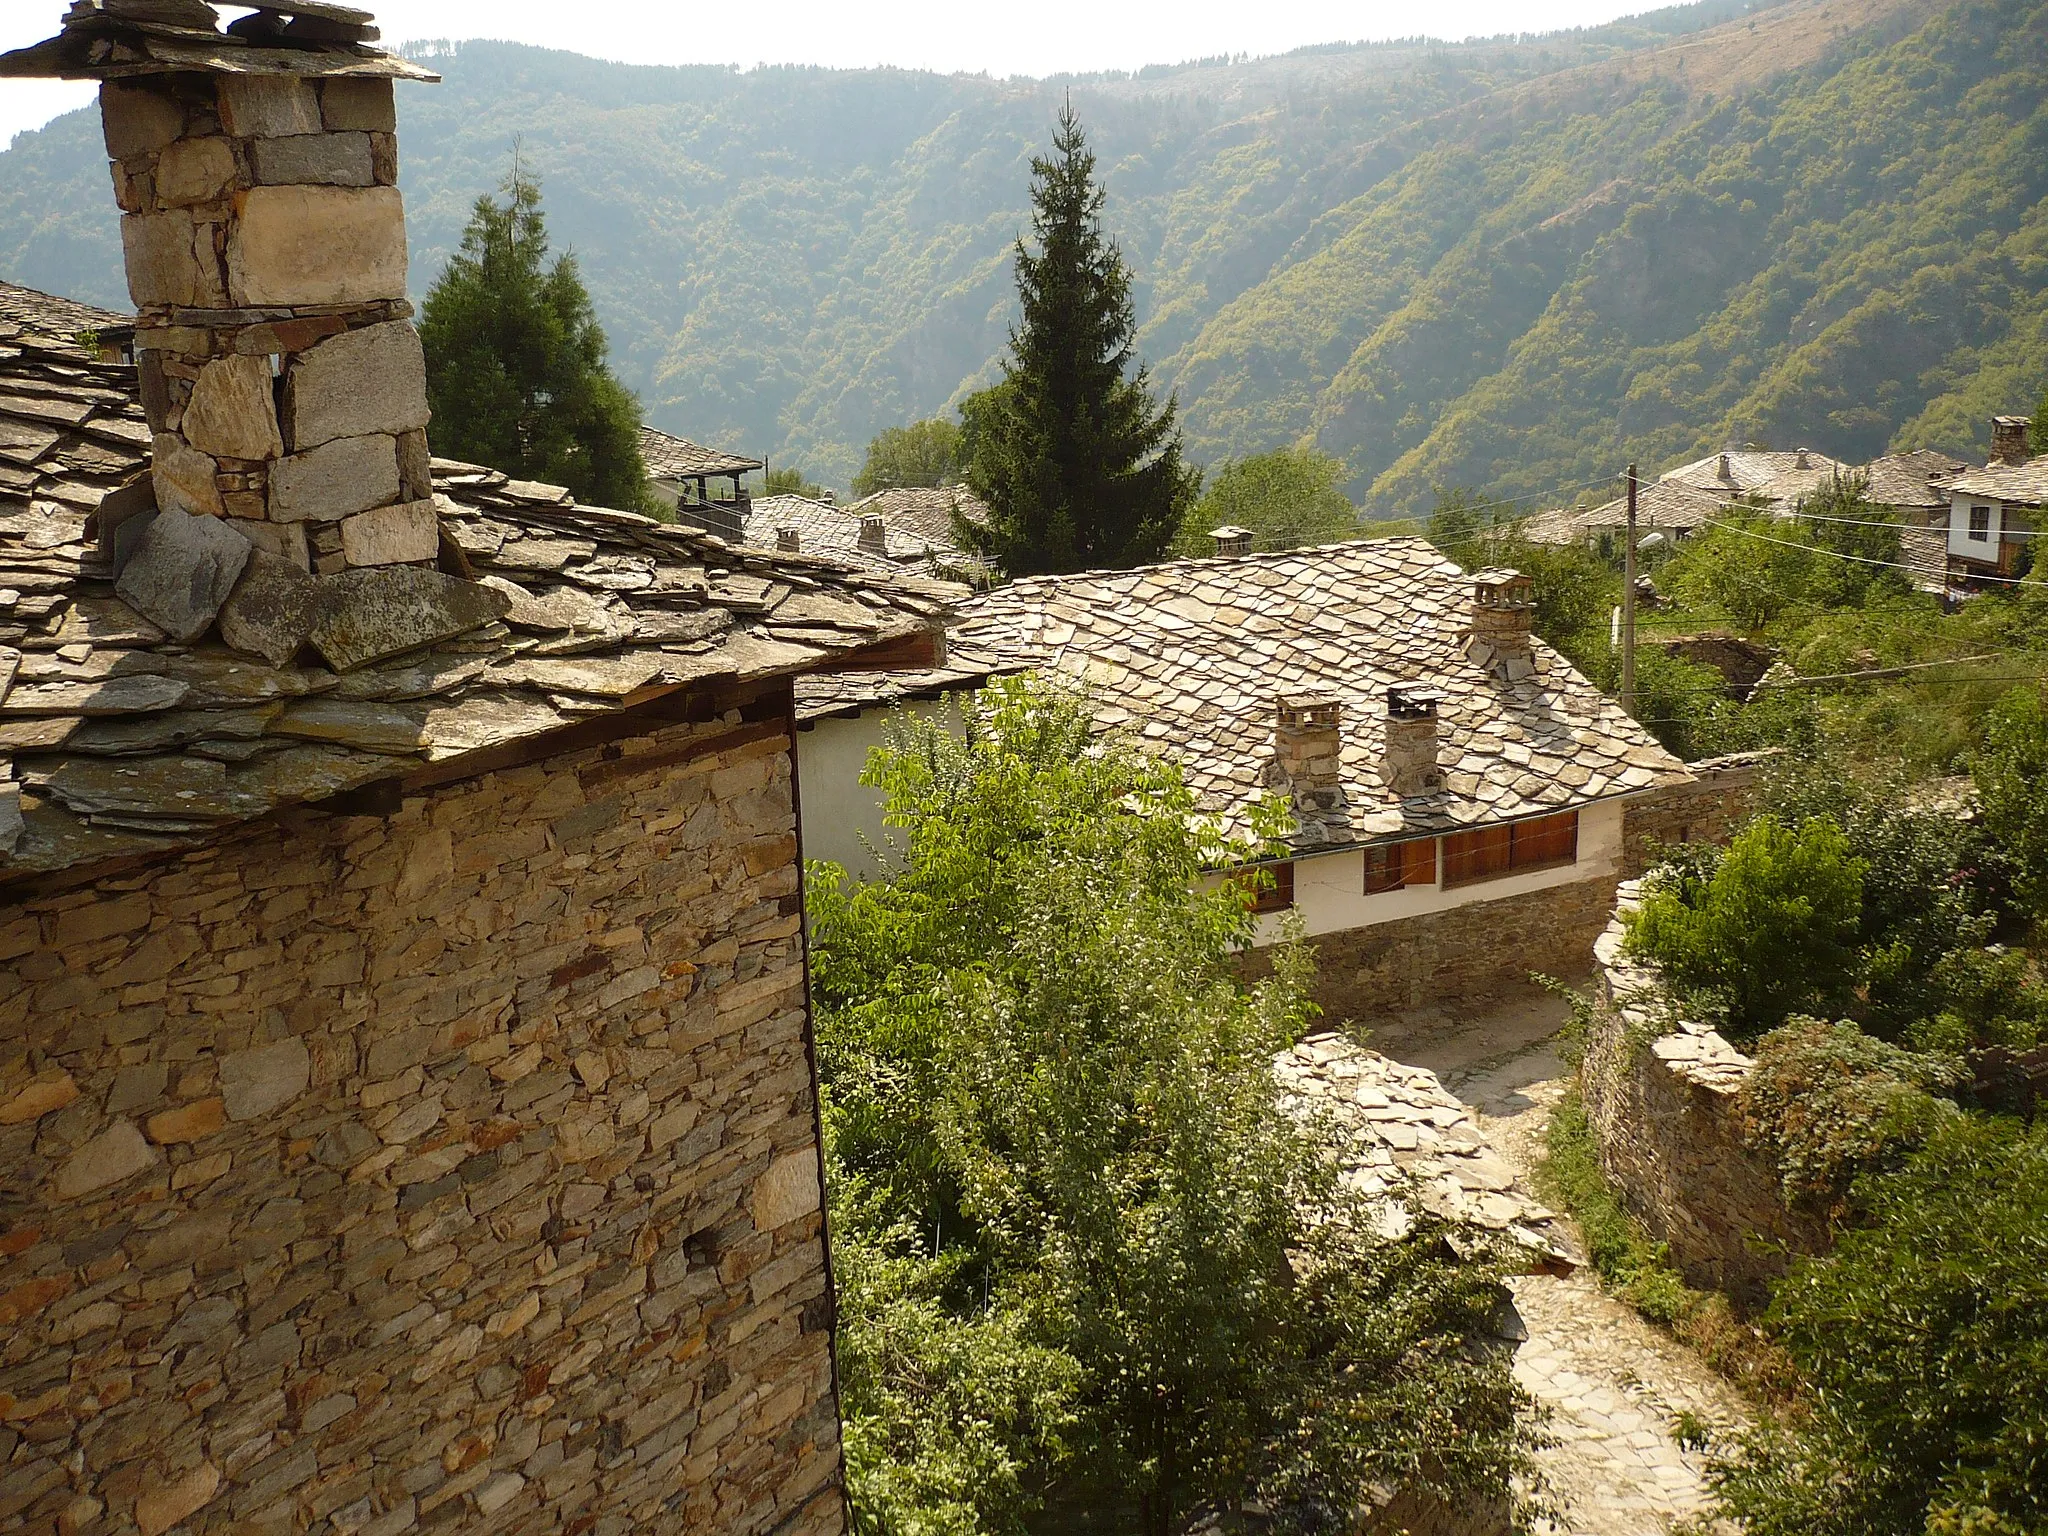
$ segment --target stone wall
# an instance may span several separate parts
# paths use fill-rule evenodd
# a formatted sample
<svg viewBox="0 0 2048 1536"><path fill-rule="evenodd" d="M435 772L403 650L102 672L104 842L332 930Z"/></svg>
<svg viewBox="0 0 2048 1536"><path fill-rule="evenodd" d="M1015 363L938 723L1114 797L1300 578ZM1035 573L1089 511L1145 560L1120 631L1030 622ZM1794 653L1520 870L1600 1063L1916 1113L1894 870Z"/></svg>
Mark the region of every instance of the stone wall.
<svg viewBox="0 0 2048 1536"><path fill-rule="evenodd" d="M1606 921L1611 905L1612 882L1604 878L1569 883L1494 901L1473 901L1453 908L1315 936L1311 941L1319 964L1315 998L1330 1023L1446 1003L1467 1002L1529 989L1531 972L1562 976L1584 975L1591 944ZM1240 958L1241 971L1252 980L1271 973L1271 951L1253 949Z"/></svg>
<svg viewBox="0 0 2048 1536"><path fill-rule="evenodd" d="M670 726L410 795L389 818L298 812L126 876L0 906L0 1523L66 1532L402 1533L413 1530L835 1534L844 1528L785 687L742 716Z"/></svg>
<svg viewBox="0 0 2048 1536"><path fill-rule="evenodd" d="M1628 804L1623 829L1623 873L1630 878L1642 875L1654 861L1652 845L1691 842L1726 843L1754 810L1764 768L1775 753L1763 751L1704 760L1687 765L1696 778L1693 783L1668 786Z"/></svg>
<svg viewBox="0 0 2048 1536"><path fill-rule="evenodd" d="M1822 1223L1787 1208L1776 1163L1750 1150L1743 1135L1740 1094L1755 1063L1716 1032L1698 1024L1664 1019L1656 971L1623 954L1624 916L1640 899L1637 881L1620 887L1615 915L1596 944L1598 1008L1580 1071L1581 1089L1606 1176L1624 1205L1652 1237L1669 1245L1672 1260L1690 1285L1721 1290L1745 1304L1762 1301L1768 1282L1785 1270L1784 1254L1823 1252L1828 1238Z"/></svg>

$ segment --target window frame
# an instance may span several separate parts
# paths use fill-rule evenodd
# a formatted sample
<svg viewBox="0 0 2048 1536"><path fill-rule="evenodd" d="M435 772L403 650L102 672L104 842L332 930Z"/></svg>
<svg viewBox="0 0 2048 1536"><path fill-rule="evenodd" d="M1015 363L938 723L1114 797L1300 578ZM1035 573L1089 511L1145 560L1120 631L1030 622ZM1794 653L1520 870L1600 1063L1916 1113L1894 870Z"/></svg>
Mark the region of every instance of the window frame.
<svg viewBox="0 0 2048 1536"><path fill-rule="evenodd" d="M1971 503L1967 509L1967 521L1966 540L1975 543L1990 543L1992 539L1991 526L1993 508L1988 505Z"/></svg>
<svg viewBox="0 0 2048 1536"><path fill-rule="evenodd" d="M1571 867L1578 862L1579 813L1578 809L1504 823L1484 824L1444 836L1442 858L1442 888L1447 890L1552 869ZM1567 851L1556 851L1560 843Z"/></svg>
<svg viewBox="0 0 2048 1536"><path fill-rule="evenodd" d="M1437 888L1440 861L1436 836L1370 845L1363 851L1362 892L1368 896L1384 894L1412 887ZM1377 884L1375 878L1375 858L1392 866L1382 870Z"/></svg>
<svg viewBox="0 0 2048 1536"><path fill-rule="evenodd" d="M1250 913L1255 916L1276 914L1292 909L1295 904L1295 861L1290 859L1257 865L1252 869L1235 872L1229 877L1251 897ZM1272 886L1262 889L1253 887L1252 877L1255 870L1269 870L1274 876Z"/></svg>

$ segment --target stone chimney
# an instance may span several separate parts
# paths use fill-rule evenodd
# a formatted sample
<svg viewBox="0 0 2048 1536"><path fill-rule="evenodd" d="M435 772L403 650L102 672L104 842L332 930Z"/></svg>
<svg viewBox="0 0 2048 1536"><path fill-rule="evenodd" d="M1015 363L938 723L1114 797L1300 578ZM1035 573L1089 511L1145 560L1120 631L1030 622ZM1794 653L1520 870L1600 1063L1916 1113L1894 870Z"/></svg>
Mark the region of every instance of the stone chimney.
<svg viewBox="0 0 2048 1536"><path fill-rule="evenodd" d="M1225 525L1212 530L1209 535L1215 543L1214 553L1216 557L1229 557L1249 555L1252 551L1253 534L1251 530L1234 525Z"/></svg>
<svg viewBox="0 0 2048 1536"><path fill-rule="evenodd" d="M1341 742L1342 706L1334 696L1320 693L1285 694L1278 697L1275 740L1276 763L1283 777L1296 791L1334 790L1339 783Z"/></svg>
<svg viewBox="0 0 2048 1536"><path fill-rule="evenodd" d="M783 553L798 553L801 547L801 537L799 529L794 526L781 526L776 529L776 550Z"/></svg>
<svg viewBox="0 0 2048 1536"><path fill-rule="evenodd" d="M1531 628L1534 610L1533 583L1530 577L1509 568L1490 568L1472 576L1471 637L1502 657L1527 656L1531 647Z"/></svg>
<svg viewBox="0 0 2048 1536"><path fill-rule="evenodd" d="M1733 478L1732 469L1729 454L1724 452L1718 457L1717 478L1724 482L1732 482Z"/></svg>
<svg viewBox="0 0 2048 1536"><path fill-rule="evenodd" d="M1810 469L1809 451L1802 447L1796 451L1795 456L1794 468L1802 471Z"/></svg>
<svg viewBox="0 0 2048 1536"><path fill-rule="evenodd" d="M1382 777L1391 795L1402 799L1435 793L1443 788L1444 778L1438 763L1438 706L1443 696L1439 690L1410 685L1397 685L1388 690Z"/></svg>
<svg viewBox="0 0 2048 1536"><path fill-rule="evenodd" d="M856 546L863 552L882 557L887 556L886 531L883 518L880 513L871 512L861 514Z"/></svg>
<svg viewBox="0 0 2048 1536"><path fill-rule="evenodd" d="M1990 462L2014 467L2028 463L2032 457L2029 442L2032 420L2025 417L2000 416L1992 418L1992 440Z"/></svg>

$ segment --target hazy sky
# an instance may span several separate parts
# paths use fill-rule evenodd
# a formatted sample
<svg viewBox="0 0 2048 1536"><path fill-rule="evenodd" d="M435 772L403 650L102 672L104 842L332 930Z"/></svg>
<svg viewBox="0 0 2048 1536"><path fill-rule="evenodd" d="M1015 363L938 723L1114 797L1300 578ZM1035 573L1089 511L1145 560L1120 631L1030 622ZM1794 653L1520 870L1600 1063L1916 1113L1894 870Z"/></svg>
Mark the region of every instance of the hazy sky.
<svg viewBox="0 0 2048 1536"><path fill-rule="evenodd" d="M1272 54L1311 43L1427 35L1449 38L1586 25L1649 8L1659 0L1390 0L1364 4L1317 0L1040 0L1019 9L976 0L872 0L750 0L724 5L662 0L356 0L378 12L387 42L429 38L503 38L640 63L808 63L853 67L881 64L1004 75L1133 68L1225 53ZM92 98L90 85L0 80L0 143ZM0 51L53 34L66 7L62 0L0 0Z"/></svg>

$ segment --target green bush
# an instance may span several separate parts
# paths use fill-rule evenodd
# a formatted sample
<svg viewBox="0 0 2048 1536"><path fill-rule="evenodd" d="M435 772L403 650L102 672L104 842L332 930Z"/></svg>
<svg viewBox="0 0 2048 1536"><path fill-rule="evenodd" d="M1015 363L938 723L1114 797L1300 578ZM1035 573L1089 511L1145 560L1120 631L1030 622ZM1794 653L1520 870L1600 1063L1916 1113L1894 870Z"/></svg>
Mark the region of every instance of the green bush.
<svg viewBox="0 0 2048 1536"><path fill-rule="evenodd" d="M2048 711L2037 688L2011 692L1989 716L1984 746L1972 763L1972 775L1981 801L1985 826L2008 869L2015 897L2036 915L2048 915Z"/></svg>
<svg viewBox="0 0 2048 1536"><path fill-rule="evenodd" d="M1714 1471L1723 1511L1752 1536L2031 1536L2048 1529L2048 1125L2026 1130L2013 1121L1956 1115L1900 1170L1859 1180L1854 1197L1866 1224L1843 1234L1832 1256L1799 1261L1777 1288L1766 1324L1792 1356L1809 1386L1803 1412L1782 1423L1763 1420Z"/></svg>
<svg viewBox="0 0 2048 1536"><path fill-rule="evenodd" d="M1839 826L1818 818L1793 831L1770 817L1760 817L1739 833L1708 875L1652 876L1641 905L1627 920L1630 950L1657 963L1679 992L1711 1012L1725 1010L1727 1027L1739 1038L1752 1038L1795 1011L1833 1002L1845 993L1854 975L1865 866L1851 854Z"/></svg>

